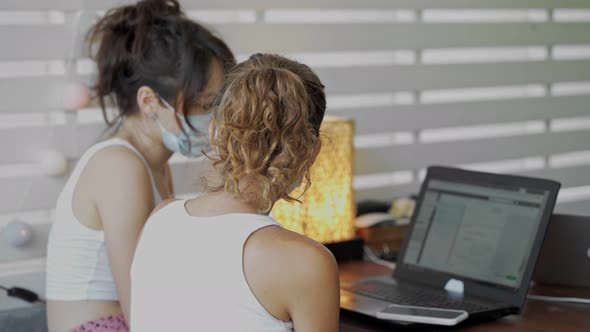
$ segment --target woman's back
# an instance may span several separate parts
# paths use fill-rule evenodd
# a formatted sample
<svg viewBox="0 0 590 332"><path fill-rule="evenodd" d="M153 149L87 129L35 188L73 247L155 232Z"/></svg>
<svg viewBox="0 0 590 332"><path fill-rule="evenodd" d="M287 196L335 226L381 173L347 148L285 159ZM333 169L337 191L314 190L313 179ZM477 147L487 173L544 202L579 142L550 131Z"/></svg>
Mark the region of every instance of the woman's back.
<svg viewBox="0 0 590 332"><path fill-rule="evenodd" d="M214 117L208 130L213 151L207 155L213 160L214 176L204 179L208 190L204 195L188 201L175 202L155 212L147 223L139 242L132 268L131 330L140 332L159 331L288 331L292 326L299 332L334 332L338 330L339 299L338 269L333 256L324 246L299 234L280 228L268 215L276 201L282 199L292 202L297 200L289 194L305 179L309 180L309 170L321 146L319 128L325 112L325 95L319 78L306 66L276 55L255 54L230 71L214 104Z"/></svg>
<svg viewBox="0 0 590 332"><path fill-rule="evenodd" d="M99 151L115 146L123 147L132 151L144 164L145 161L139 152L125 140L118 138L113 138L92 146L81 158L59 197L56 208L56 220L53 225L48 242L47 280L47 296L49 300L73 301L92 300L118 300L118 296L115 283L109 266L104 237L104 230L91 228L87 225L82 223L76 215L73 203L74 193L79 194L77 186L87 164ZM154 189L155 205L160 201L158 192L152 179L152 185ZM151 174L146 162L145 167L151 179Z"/></svg>
<svg viewBox="0 0 590 332"><path fill-rule="evenodd" d="M243 249L250 235L263 228L279 226L272 218L262 215L243 213L235 213L209 217L194 217L189 215L185 207L186 200L172 202L154 214L146 225L136 251L131 273L132 285L131 327L133 331L187 331L187 326L196 331L258 331L279 332L292 330L291 323L280 321L268 312L253 293L246 279L243 268Z"/></svg>
<svg viewBox="0 0 590 332"><path fill-rule="evenodd" d="M113 156L126 156L115 160L115 166L133 169L138 178L142 178L146 188L153 190L153 194L145 193L140 197L150 197L142 204L146 206L154 206L154 197L159 203L159 195L150 170L145 160L138 150L126 140L119 138L112 138L96 144L90 148L82 155L60 195L56 207L56 219L49 234L48 244L46 290L49 331L64 331L84 322L95 318L121 314L121 309L118 303L119 296L111 268L105 237L105 229L96 212L90 197L99 189L89 190L95 182L109 183L120 181L119 174L114 175L101 166L105 164L112 164Z"/></svg>

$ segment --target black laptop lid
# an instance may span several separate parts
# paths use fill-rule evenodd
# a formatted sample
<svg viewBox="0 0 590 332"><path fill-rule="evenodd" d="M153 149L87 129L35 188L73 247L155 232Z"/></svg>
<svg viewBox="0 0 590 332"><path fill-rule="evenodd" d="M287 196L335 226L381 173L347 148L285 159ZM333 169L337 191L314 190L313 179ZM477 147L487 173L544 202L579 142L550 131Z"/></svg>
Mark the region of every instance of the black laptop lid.
<svg viewBox="0 0 590 332"><path fill-rule="evenodd" d="M444 167L430 167L423 183L415 212L402 248L395 273L395 277L443 288L449 279L463 280L466 295L473 295L521 308L525 300L532 273L555 201L560 184L554 181L514 176L476 172Z"/></svg>

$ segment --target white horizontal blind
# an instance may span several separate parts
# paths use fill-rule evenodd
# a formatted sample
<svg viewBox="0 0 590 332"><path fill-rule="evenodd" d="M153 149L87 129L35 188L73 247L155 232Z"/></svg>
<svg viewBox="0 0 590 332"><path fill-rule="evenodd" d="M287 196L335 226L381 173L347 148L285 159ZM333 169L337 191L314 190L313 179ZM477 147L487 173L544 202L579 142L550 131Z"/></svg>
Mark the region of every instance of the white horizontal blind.
<svg viewBox="0 0 590 332"><path fill-rule="evenodd" d="M389 200L396 196L416 193L425 167L432 164L447 164L488 171L516 173L555 179L563 183L558 210L590 214L590 2L570 0L313 0L285 1L263 0L182 1L190 16L206 23L225 39L241 60L254 52L275 52L296 58L313 66L327 86L330 114L352 116L356 121L355 191L358 200L370 198ZM58 194L66 179L43 176L36 164L37 153L46 148L57 148L74 161L87 146L95 142L104 128L100 113L95 107L73 114L64 113L62 96L67 82L73 78L86 83L91 82L93 68L80 44L86 26L75 24L79 12L93 15L125 1L109 0L3 0L0 4L0 163L0 227L16 216L38 224L48 223ZM179 195L195 191L198 163L175 157L173 167ZM16 257L0 253L0 262Z"/></svg>

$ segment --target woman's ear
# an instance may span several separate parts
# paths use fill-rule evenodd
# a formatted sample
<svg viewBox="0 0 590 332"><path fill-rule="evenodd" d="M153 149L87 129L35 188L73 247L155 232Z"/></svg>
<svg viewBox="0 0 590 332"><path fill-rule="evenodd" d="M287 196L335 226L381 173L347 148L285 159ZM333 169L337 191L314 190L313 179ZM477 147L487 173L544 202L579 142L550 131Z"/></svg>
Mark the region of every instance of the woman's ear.
<svg viewBox="0 0 590 332"><path fill-rule="evenodd" d="M151 118L155 117L156 113L160 108L159 98L155 92L151 88L146 86L143 86L138 89L137 94L137 102L139 110L141 113Z"/></svg>

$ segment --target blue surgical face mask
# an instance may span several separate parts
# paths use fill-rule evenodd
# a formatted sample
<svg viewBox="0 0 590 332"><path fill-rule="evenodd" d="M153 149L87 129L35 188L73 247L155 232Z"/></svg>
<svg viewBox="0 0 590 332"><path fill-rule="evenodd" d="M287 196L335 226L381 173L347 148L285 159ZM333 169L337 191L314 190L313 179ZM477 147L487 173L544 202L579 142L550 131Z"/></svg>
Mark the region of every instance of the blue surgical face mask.
<svg viewBox="0 0 590 332"><path fill-rule="evenodd" d="M171 132L162 126L159 120L157 121L161 131L163 142L167 149L173 152L177 152L187 157L198 157L202 155L202 150L209 147L208 133L208 128L212 115L211 113L207 114L190 115L185 118L179 115L172 106L168 104L165 100L161 99L167 109L173 112L179 119L182 126L182 132L178 134Z"/></svg>

